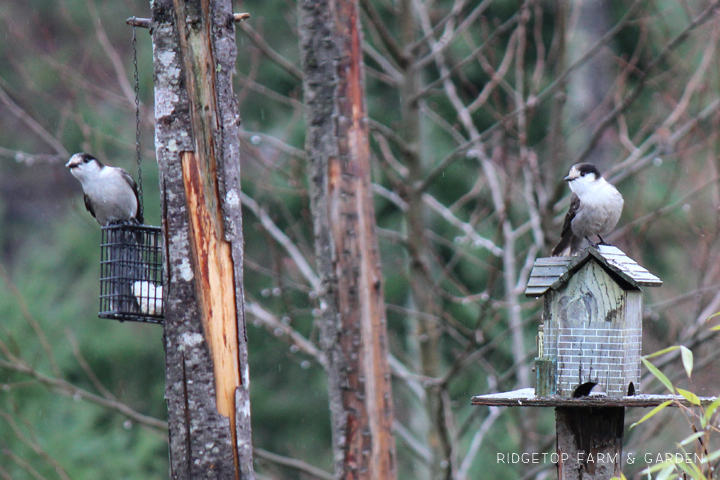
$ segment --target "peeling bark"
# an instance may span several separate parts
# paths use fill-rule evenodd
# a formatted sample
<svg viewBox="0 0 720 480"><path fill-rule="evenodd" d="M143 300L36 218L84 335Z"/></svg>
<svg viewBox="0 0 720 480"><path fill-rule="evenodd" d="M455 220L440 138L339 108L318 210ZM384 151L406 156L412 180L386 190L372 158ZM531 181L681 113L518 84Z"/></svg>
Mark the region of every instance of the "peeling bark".
<svg viewBox="0 0 720 480"><path fill-rule="evenodd" d="M236 49L232 6L230 0L154 0L152 4L152 27L155 79L156 150L160 172L166 263L166 314L165 318L166 380L170 442L170 477L174 479L253 479L246 339L242 279L243 241L239 190L240 174L238 129L239 115L231 81L235 66Z"/></svg>
<svg viewBox="0 0 720 480"><path fill-rule="evenodd" d="M322 345L328 359L328 381L332 419L336 477L343 479L391 479L396 477L394 438L391 431L393 416L389 368L387 361L387 333L383 292L371 189L367 116L366 112L358 4L353 0L302 0L300 4L300 32L302 49L307 126L306 150L310 159L310 177L318 269L321 279Z"/></svg>

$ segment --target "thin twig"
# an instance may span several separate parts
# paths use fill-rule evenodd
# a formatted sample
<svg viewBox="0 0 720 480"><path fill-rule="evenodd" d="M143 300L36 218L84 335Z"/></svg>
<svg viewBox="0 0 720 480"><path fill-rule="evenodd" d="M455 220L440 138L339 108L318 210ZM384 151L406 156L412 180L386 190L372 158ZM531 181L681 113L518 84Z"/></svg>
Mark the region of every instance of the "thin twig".
<svg viewBox="0 0 720 480"><path fill-rule="evenodd" d="M493 71L491 65L481 62L486 72L491 76L491 80L487 82L480 93L475 100L466 107L468 112L473 113L485 103L498 85L502 82L510 67L512 60L518 58L515 54L517 49L524 39L519 40L517 34L523 29L517 29L511 36L506 49L505 55L497 69ZM524 102L515 104L523 106L526 103ZM524 81L524 79L516 79L516 81Z"/></svg>
<svg viewBox="0 0 720 480"><path fill-rule="evenodd" d="M14 102L3 88L0 85L0 103L4 104L10 112L20 120L34 132L46 143L55 150L57 154L64 158L68 158L69 154L62 144L42 126L25 111Z"/></svg>
<svg viewBox="0 0 720 480"><path fill-rule="evenodd" d="M433 452L420 442L399 420L395 419L393 425L393 433L395 433L399 439L403 440L409 449L416 457L427 465L432 465L434 461Z"/></svg>
<svg viewBox="0 0 720 480"><path fill-rule="evenodd" d="M244 32L257 48L261 50L269 59L286 71L297 80L303 80L303 73L301 69L296 66L272 48L258 32L252 28L250 24L246 22L242 22L240 25L240 29Z"/></svg>
<svg viewBox="0 0 720 480"><path fill-rule="evenodd" d="M291 157L301 160L305 160L305 154L304 150L292 146L274 136L259 132L245 131L241 131L239 135L244 140L248 140L251 144L256 145L260 143L268 143L279 151Z"/></svg>
<svg viewBox="0 0 720 480"><path fill-rule="evenodd" d="M0 477L4 480L15 480L10 474L8 470L6 470L1 464L0 466Z"/></svg>
<svg viewBox="0 0 720 480"><path fill-rule="evenodd" d="M3 448L2 452L8 457L12 459L15 463L30 474L34 478L37 480L48 480L46 476L41 475L30 463L16 454L8 448Z"/></svg>
<svg viewBox="0 0 720 480"><path fill-rule="evenodd" d="M368 119L368 123L371 131L380 133L384 136L400 149L401 152L406 155L417 155L416 151L412 149L398 133L391 128L373 119Z"/></svg>
<svg viewBox="0 0 720 480"><path fill-rule="evenodd" d="M493 45L496 40L515 26L519 19L519 15L515 14L501 25L493 30L492 34L482 43L461 60L453 64L447 71L431 82L423 87L418 96L419 98L427 95L435 89L441 86L443 82L458 71L464 66L474 60L488 48Z"/></svg>
<svg viewBox="0 0 720 480"><path fill-rule="evenodd" d="M423 383L428 381L430 378L420 375L414 374L397 358L391 354L388 357L388 362L392 370L393 375L397 378L403 380L408 387L414 394L418 400L424 403L426 401L427 395Z"/></svg>
<svg viewBox="0 0 720 480"><path fill-rule="evenodd" d="M256 457L280 466L291 469L322 480L334 480L335 477L330 473L299 460L279 455L260 448L253 448L253 452Z"/></svg>
<svg viewBox="0 0 720 480"><path fill-rule="evenodd" d="M472 465L488 432L503 411L498 407L491 407L489 409L489 413L473 436L466 455L461 464L456 478L459 480L465 480Z"/></svg>
<svg viewBox="0 0 720 480"><path fill-rule="evenodd" d="M718 33L720 30L717 25L713 29L709 39L701 61L695 72L689 80L684 90L681 98L673 111L663 123L660 128L670 129L686 111L693 95L706 80L706 71L713 62L715 55L716 47L718 40Z"/></svg>
<svg viewBox="0 0 720 480"><path fill-rule="evenodd" d="M256 302L248 301L245 306L247 313L254 318L262 323L277 336L283 335L287 337L292 345L296 346L298 350L314 358L323 367L327 367L327 362L325 354L310 341L290 326L279 319L274 315Z"/></svg>
<svg viewBox="0 0 720 480"><path fill-rule="evenodd" d="M580 163L585 160L592 151L604 133L605 129L613 123L619 114L623 113L639 96L648 82L647 80L650 73L658 65L679 45L688 37L693 30L712 18L715 11L720 5L720 0L717 0L712 3L699 15L679 34L667 43L662 50L646 67L640 74L636 81L636 85L630 93L610 112L601 120L592 135L585 148L576 158L572 164Z"/></svg>
<svg viewBox="0 0 720 480"><path fill-rule="evenodd" d="M107 399L86 391L64 380L51 377L41 373L24 362L9 362L4 360L0 360L0 367L33 377L42 384L55 389L64 394L71 397L76 397L119 412L139 424L148 427L152 430L159 430L163 431L167 430L167 422L150 417L139 413L124 404L120 402Z"/></svg>
<svg viewBox="0 0 720 480"><path fill-rule="evenodd" d="M370 0L360 0L361 6L369 18L371 23L380 36L385 46L395 62L403 69L408 63L408 59L401 49L389 30L387 28L380 14L379 14Z"/></svg>
<svg viewBox="0 0 720 480"><path fill-rule="evenodd" d="M23 317L30 325L37 336L42 346L54 375L58 377L62 376L61 371L57 363L51 346L44 331L32 314L31 314L22 294L6 272L4 266L0 263L0 276L2 276L8 288L17 302Z"/></svg>
<svg viewBox="0 0 720 480"><path fill-rule="evenodd" d="M36 163L45 163L52 164L67 161L67 157L55 154L33 154L18 150L13 150L1 147L0 148L0 156L14 160L20 163L24 163L27 165L32 165Z"/></svg>
<svg viewBox="0 0 720 480"><path fill-rule="evenodd" d="M97 390L106 398L110 400L117 401L117 398L106 388L95 374L89 364L80 351L79 345L73 333L67 328L65 332L72 349L73 354L80 365Z"/></svg>
<svg viewBox="0 0 720 480"><path fill-rule="evenodd" d="M54 459L36 442L26 437L22 432L19 425L17 424L15 415L12 415L4 411L0 410L0 415L7 423L20 441L28 447L51 466L62 480L70 480L69 476L63 467Z"/></svg>
<svg viewBox="0 0 720 480"><path fill-rule="evenodd" d="M237 78L240 83L252 90L266 96L270 99L277 101L279 103L302 111L303 106L302 102L284 95L276 92L269 88L256 82L248 77L238 73Z"/></svg>
<svg viewBox="0 0 720 480"><path fill-rule="evenodd" d="M316 292L321 292L322 285L319 278L298 248L285 233L281 231L268 215L265 210L260 207L256 201L244 192L241 192L241 203L249 209L258 218L265 229L286 251L293 260L300 271Z"/></svg>
<svg viewBox="0 0 720 480"><path fill-rule="evenodd" d="M464 32L484 13L486 9L490 7L494 0L483 0L461 23L457 28L453 28L455 22L452 16L448 21L444 33L438 41L431 35L432 29L424 31L426 35L424 39L431 45L431 53L425 57L418 60L415 65L415 68L423 68L436 60L436 57L444 54L446 50L454 41L460 35ZM452 10L458 10L455 5Z"/></svg>
<svg viewBox="0 0 720 480"><path fill-rule="evenodd" d="M378 72L377 75L390 85L395 86L402 80L402 75L393 64L370 44L366 40L363 43L363 52L369 56L373 60L384 70L385 74ZM369 69L367 65L365 69ZM372 71L370 68L368 73Z"/></svg>
<svg viewBox="0 0 720 480"><path fill-rule="evenodd" d="M86 5L95 25L95 31L96 37L112 66L118 83L123 94L128 103L135 107L135 96L131 85L128 79L129 77L124 67L123 62L119 55L108 38L100 17L95 6L95 3L87 0Z"/></svg>
<svg viewBox="0 0 720 480"><path fill-rule="evenodd" d="M661 136L656 132L651 135L634 151L624 160L608 171L609 175L618 170L619 174L612 175L611 180L613 183L621 181L645 167L651 162L660 156L666 154L667 150L673 148L678 142L701 122L707 120L720 110L720 99L716 99L695 117L685 123L674 132L666 142L663 142ZM644 155L650 147L655 146L662 141L662 146L655 148L650 154Z"/></svg>
<svg viewBox="0 0 720 480"><path fill-rule="evenodd" d="M428 194L423 194L422 198L424 203L433 210L442 216L448 222L462 231L471 241L473 246L486 249L492 254L498 257L502 256L503 249L496 245L490 240L480 236L470 224L462 221L455 216L450 210L432 196Z"/></svg>

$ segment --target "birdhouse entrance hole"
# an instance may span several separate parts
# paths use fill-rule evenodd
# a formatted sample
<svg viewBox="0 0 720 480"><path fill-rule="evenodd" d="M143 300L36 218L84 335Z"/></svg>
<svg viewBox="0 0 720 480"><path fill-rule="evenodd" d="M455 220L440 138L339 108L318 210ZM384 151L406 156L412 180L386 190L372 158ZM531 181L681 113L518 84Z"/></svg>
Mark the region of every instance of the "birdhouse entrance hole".
<svg viewBox="0 0 720 480"><path fill-rule="evenodd" d="M110 225L102 227L100 290L100 318L156 323L163 323L163 297L162 293L163 261L161 235L161 228L152 226L128 225Z"/></svg>

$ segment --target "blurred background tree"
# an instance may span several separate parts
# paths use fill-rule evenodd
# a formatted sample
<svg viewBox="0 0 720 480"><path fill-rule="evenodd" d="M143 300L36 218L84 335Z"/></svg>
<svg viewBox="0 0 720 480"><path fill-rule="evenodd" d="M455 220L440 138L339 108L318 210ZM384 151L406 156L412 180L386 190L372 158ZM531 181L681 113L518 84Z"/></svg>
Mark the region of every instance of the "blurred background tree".
<svg viewBox="0 0 720 480"><path fill-rule="evenodd" d="M540 304L521 295L534 258L550 254L568 204L568 190L562 179L571 164L593 161L625 196L625 210L617 231L608 239L665 281L663 288L645 293L645 352L681 343L695 352L694 392L718 395L717 340L707 333L706 318L720 309L718 134L720 99L717 1L503 0L361 0L376 209L385 286L394 395L399 478L554 478L553 465L498 464L495 453L554 451L553 412L469 407L470 396L533 385L531 369ZM63 166L72 152L87 151L136 175L131 30L123 21L129 16L149 17L147 2L9 0L0 4L0 265L0 478L165 478L167 474L162 336L160 327L97 320L99 228L82 206L80 187ZM296 4L290 1L237 2L236 8L253 16L238 27L237 91L244 128L243 161L248 319L258 327L249 331L253 428L258 478L315 478L306 469L288 468L282 454L330 472L332 459L327 391L318 340L319 297L311 285L315 261L307 182ZM153 144L152 56L149 35L138 32L145 207L148 224L159 223L157 177ZM685 420L663 411L665 422L646 422L626 435L625 452L666 452ZM674 379L682 376L671 355L657 362ZM660 390L649 378L642 391ZM629 478L645 465L625 468ZM628 424L644 412L628 411Z"/></svg>

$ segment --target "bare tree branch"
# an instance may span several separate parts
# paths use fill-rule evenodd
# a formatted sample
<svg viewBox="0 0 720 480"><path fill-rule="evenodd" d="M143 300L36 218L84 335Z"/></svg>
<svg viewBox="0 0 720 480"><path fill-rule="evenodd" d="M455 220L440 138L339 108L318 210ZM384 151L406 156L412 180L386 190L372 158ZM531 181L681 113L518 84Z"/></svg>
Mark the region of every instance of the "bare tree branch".
<svg viewBox="0 0 720 480"><path fill-rule="evenodd" d="M16 417L0 409L0 417L4 419L18 439L51 466L52 466L58 476L63 480L71 480L65 469L44 450L39 444L39 443L27 437L21 430L16 421Z"/></svg>
<svg viewBox="0 0 720 480"><path fill-rule="evenodd" d="M248 37L270 60L274 62L286 71L297 80L302 80L303 76L302 71L296 66L276 51L266 42L261 34L254 30L248 22L239 23L240 28Z"/></svg>
<svg viewBox="0 0 720 480"><path fill-rule="evenodd" d="M246 303L246 309L247 313L265 325L268 329L272 330L275 336L279 336L283 335L287 337L292 345L302 352L313 357L321 366L325 367L327 362L325 354L310 341L303 336L289 325L279 319L261 306L256 302L250 301Z"/></svg>
<svg viewBox="0 0 720 480"><path fill-rule="evenodd" d="M61 143L34 119L24 110L13 101L2 86L0 86L0 103L4 104L10 112L27 126L41 138L46 144L54 149L57 154L64 158L68 158L69 154Z"/></svg>
<svg viewBox="0 0 720 480"><path fill-rule="evenodd" d="M662 50L646 67L640 74L636 81L636 85L631 91L619 104L600 121L588 143L584 150L577 156L573 163L581 163L591 152L603 134L606 128L614 122L618 115L625 111L640 95L647 83L648 77L651 71L668 57L675 49L679 45L686 40L691 33L697 28L711 19L715 11L720 5L720 1L717 0L713 2L686 27L681 33L667 43Z"/></svg>
<svg viewBox="0 0 720 480"><path fill-rule="evenodd" d="M295 244L291 241L289 237L282 232L263 209L253 199L243 192L240 193L241 201L243 205L250 209L264 227L272 236L286 251L293 260L300 271L316 292L321 291L321 284L319 279L310 265Z"/></svg>
<svg viewBox="0 0 720 480"><path fill-rule="evenodd" d="M372 3L368 0L360 0L360 4L368 16L374 28L376 29L383 41L384 46L387 48L393 59L399 66L403 67L407 65L408 60L396 41L390 32L386 27L384 22Z"/></svg>
<svg viewBox="0 0 720 480"><path fill-rule="evenodd" d="M480 426L474 434L466 455L461 464L456 477L459 480L464 480L468 478L469 471L481 447L484 440L490 429L501 414L503 410L498 407L489 407L489 413Z"/></svg>
<svg viewBox="0 0 720 480"><path fill-rule="evenodd" d="M118 412L124 415L129 419L141 425L156 431L160 430L163 437L167 428L167 422L163 421L138 413L123 403L105 398L91 393L79 388L72 384L64 380L48 376L39 372L23 361L8 361L0 359L0 367L12 371L33 377L43 385L50 387L67 396L82 399L90 402Z"/></svg>
<svg viewBox="0 0 720 480"><path fill-rule="evenodd" d="M52 348L42 328L35 318L31 314L21 292L18 289L7 273L4 266L0 263L0 276L2 276L8 288L15 298L21 311L23 317L32 328L41 344L54 375L57 377L61 377L60 369L55 358Z"/></svg>
<svg viewBox="0 0 720 480"><path fill-rule="evenodd" d="M257 447L253 449L254 455L258 458L301 473L316 478L323 480L334 480L335 477L330 473L313 466L305 462L299 460L285 457Z"/></svg>

